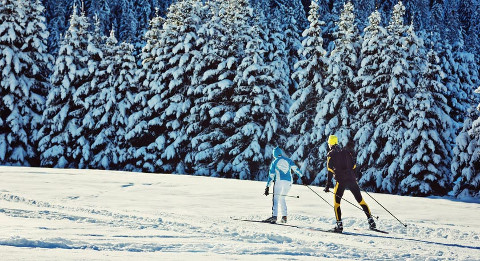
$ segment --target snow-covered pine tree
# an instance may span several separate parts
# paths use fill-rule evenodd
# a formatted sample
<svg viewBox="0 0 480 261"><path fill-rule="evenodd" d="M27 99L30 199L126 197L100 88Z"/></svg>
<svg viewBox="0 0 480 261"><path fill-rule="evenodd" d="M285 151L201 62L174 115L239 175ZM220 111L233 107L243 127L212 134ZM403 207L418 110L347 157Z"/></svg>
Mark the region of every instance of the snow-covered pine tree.
<svg viewBox="0 0 480 261"><path fill-rule="evenodd" d="M113 30L112 29L110 35L102 45L103 58L98 65L92 84L96 86L96 92L92 92L93 104L85 117L95 123L89 127L92 159L87 166L100 169L121 169L121 163L125 162L127 157L126 152L125 131L128 117L133 99L134 88L136 87L135 80L136 63L135 58L132 54L133 48L132 44L122 43L119 47Z"/></svg>
<svg viewBox="0 0 480 261"><path fill-rule="evenodd" d="M69 16L72 12L71 8L73 4L72 4L70 0L49 0L43 2L46 8L47 28L49 29L48 48L49 52L53 55L57 55L59 46L62 42L63 36L68 28Z"/></svg>
<svg viewBox="0 0 480 261"><path fill-rule="evenodd" d="M314 116L317 115L320 104L319 103L326 96L326 91L323 83L328 64L326 56L326 52L323 48L322 27L326 24L319 19L319 8L317 0L312 0L308 18L310 25L303 33L302 47L299 51L304 58L295 65L295 71L292 77L298 80L299 84L298 90L292 95L293 103L289 112L289 131L291 135L286 145L287 151L291 152L291 159L303 162L302 170L304 170L308 167L312 171L310 179L316 179L313 181L317 184L326 179L326 169L324 164L326 159L326 154L328 150L326 139L322 140L323 135L317 136L318 132L315 128L315 122L319 120Z"/></svg>
<svg viewBox="0 0 480 261"><path fill-rule="evenodd" d="M470 108L476 105L480 100L475 94L474 96L474 91L479 84L480 86L480 66L476 64L475 55L467 51L464 45L463 41L457 41L453 48L454 59L458 66L457 69L457 73L459 81L459 87L457 91L460 93L464 92L466 96L458 96L458 101L461 108L459 120L461 121L463 116L465 116L465 112Z"/></svg>
<svg viewBox="0 0 480 261"><path fill-rule="evenodd" d="M318 110L315 118L316 120L317 138L324 143L328 138L329 135L338 135L340 146L345 146L353 144L353 136L355 132L355 121L356 109L354 106L354 96L357 90L354 78L357 73L358 54L360 47L359 36L355 22L354 7L350 1L345 4L339 20L337 24L339 30L334 33L335 41L335 47L332 51L328 59L328 67L324 84L327 93L320 101ZM349 149L353 149L352 145Z"/></svg>
<svg viewBox="0 0 480 261"><path fill-rule="evenodd" d="M28 69L32 62L31 58L22 52L22 46L25 40L23 36L25 32L25 11L18 1L12 0L1 0L0 9L0 51L0 92L0 165L19 165L28 164L28 153L32 150L28 135L28 126L30 118L29 112L25 110L27 99L30 93L30 84L24 80L23 71Z"/></svg>
<svg viewBox="0 0 480 261"><path fill-rule="evenodd" d="M264 165L266 161L264 151L272 148L269 140L275 133L275 129L266 130L265 127L277 127L277 125L271 126L268 121L268 118L275 118L275 113L266 117L265 111L269 111L270 101L267 101L268 97L265 92L272 94L269 81L274 79L267 73L271 71L267 67L261 54L267 50L265 44L260 38L257 26L252 26L249 35L250 40L247 44L245 51L245 56L238 67L238 73L234 80L235 87L233 91L232 101L237 109L232 116L232 120L236 127L235 131L231 136L227 138L224 144L225 148L228 152L226 161L226 165L230 170L228 177L242 179L252 179L258 175L265 176L266 169Z"/></svg>
<svg viewBox="0 0 480 261"><path fill-rule="evenodd" d="M109 128L110 110L115 102L115 96L112 86L114 55L117 42L116 38L111 35L108 39L104 35L100 18L96 16L94 31L92 40L93 44L101 54L101 60L93 58L91 62L95 61L95 68L93 77L90 83L83 86L77 90L84 90L83 99L86 105L86 110L82 126L83 133L88 133L88 137L83 137L85 144L89 144L90 160L80 167L84 167L102 169L109 169L110 160L109 156L117 156L111 154L107 157L105 154L111 151L108 145L110 138L107 133L112 133Z"/></svg>
<svg viewBox="0 0 480 261"><path fill-rule="evenodd" d="M81 127L84 118L86 105L85 101L74 98L79 97L77 92L78 88L90 83L95 68L89 67L90 52L90 48L97 49L92 46L91 35L88 31L89 24L85 15L77 16L77 6L75 6L70 21L70 27L66 32L57 56L51 80L52 87L48 95L46 103L46 108L43 115L44 120L44 124L39 134L40 138L39 145L39 149L41 153L41 165L44 166L64 168L71 167L78 167L78 163L82 157L82 141L78 140L83 131ZM73 144L79 142L78 147Z"/></svg>
<svg viewBox="0 0 480 261"><path fill-rule="evenodd" d="M456 139L456 145L454 149L454 156L451 167L453 183L454 186L452 192L453 195L459 197L469 197L480 198L480 112L480 103L475 111L472 107L469 111L469 116L465 119L463 128ZM475 92L480 93L480 86Z"/></svg>
<svg viewBox="0 0 480 261"><path fill-rule="evenodd" d="M295 20L298 27L302 28L306 28L309 23L305 14L305 9L303 5L301 0L270 0L271 3L270 6L267 6L268 9L262 10L265 12L276 11L280 11L280 16L276 16L279 17L285 16L289 19ZM269 10L272 6L274 10Z"/></svg>
<svg viewBox="0 0 480 261"><path fill-rule="evenodd" d="M0 62L0 144L0 165L20 165L25 166L38 165L36 146L34 136L38 130L41 118L39 114L44 109L44 96L46 92L46 77L50 60L46 48L46 41L48 34L44 23L43 8L40 2L30 2L26 3L8 0L2 0L0 7Z"/></svg>
<svg viewBox="0 0 480 261"><path fill-rule="evenodd" d="M343 1L316 1L319 6L318 13L319 11L319 16L325 24L322 26L322 30L323 46L327 52L327 56L331 52L334 47L334 42L335 38L333 35L337 29L336 26L336 22L338 21L340 13L342 9L343 5Z"/></svg>
<svg viewBox="0 0 480 261"><path fill-rule="evenodd" d="M449 168L451 160L450 151L450 136L451 120L449 116L449 109L444 93L446 93L446 86L441 83L446 74L441 70L440 60L433 48L427 54L424 68L417 85L417 91L411 102L412 103L409 115L409 123L404 135L404 142L400 151L401 165L402 172L398 173L399 179L402 179L399 185L399 193L416 196L439 195L444 195L450 190L449 173ZM423 45L418 46L423 50Z"/></svg>
<svg viewBox="0 0 480 261"><path fill-rule="evenodd" d="M196 69L194 77L198 79L195 83L196 88L193 92L202 95L196 99L191 111L192 115L190 122L196 121L199 123L189 127L190 130L195 130L196 134L191 143L193 151L189 157L193 162L196 174L203 175L226 176L231 175L231 166L228 162L229 152L224 143L227 138L233 135L235 128L233 121L236 110L235 104L231 101L235 86L233 80L236 75L238 66L244 54L247 38L245 34L250 25L253 11L247 0L237 1L210 1L209 5L212 12L212 17L205 25L204 29L208 38L201 48L205 59Z"/></svg>
<svg viewBox="0 0 480 261"><path fill-rule="evenodd" d="M378 113L373 120L374 124L374 128L373 135L364 146L368 147L370 151L368 155L369 159L366 160L369 164L363 173L360 182L365 188L392 193L398 189L398 172L401 171L399 165L400 161L399 156L408 117L409 109L409 103L414 88L412 78L407 60L407 51L405 48L405 36L406 28L403 23L403 16L405 12L405 8L400 0L394 7L391 19L387 28L388 35L385 41L387 48L383 49L381 54L386 60L378 67L377 76L382 78L380 85L376 87L375 93L380 95L378 102L372 109Z"/></svg>
<svg viewBox="0 0 480 261"><path fill-rule="evenodd" d="M198 175L209 175L211 171L212 167L206 167L208 163L204 165L200 162L203 160L204 154L198 152L199 150L196 137L204 133L209 123L210 116L208 111L211 105L207 102L209 98L203 91L208 84L213 83L216 79L211 76L218 65L221 61L217 55L212 55L213 52L218 52L218 44L217 39L220 35L218 25L220 20L218 13L220 9L218 1L209 1L204 3L201 11L200 18L202 21L197 33L197 44L199 51L194 53L192 64L194 64L194 69L193 74L190 80L191 84L187 90L187 96L191 97L193 102L190 110L190 114L185 120L186 127L185 132L191 142L188 146L188 151L184 159L184 164L186 169L186 173ZM199 162L203 167L198 166Z"/></svg>
<svg viewBox="0 0 480 261"><path fill-rule="evenodd" d="M49 82L48 78L51 72L53 58L48 52L48 39L49 33L47 29L45 16L44 15L45 9L40 0L22 2L24 10L31 10L26 13L26 22L24 39L24 43L22 47L24 53L33 60L25 73L28 80L24 81L31 83L27 106L29 107L31 118L29 122L30 126L28 136L33 145L33 153L29 158L30 165L40 166L40 158L38 150L38 132L42 126L42 115L45 108L46 98L49 88Z"/></svg>
<svg viewBox="0 0 480 261"><path fill-rule="evenodd" d="M139 28L148 28L150 24L151 19L156 16L160 16L159 10L155 4L158 4L158 2L152 3L154 1L148 0L131 0L133 6L132 6L135 16L138 29ZM136 39L141 39L142 35L145 32L142 30L137 30ZM160 10L163 11L167 11L164 9Z"/></svg>
<svg viewBox="0 0 480 261"><path fill-rule="evenodd" d="M461 28L460 17L462 14L458 12L458 2L462 0L453 0L449 1L445 1L444 3L437 2L433 7L432 13L432 20L437 21L437 26L433 28L435 32L441 34L442 38L442 42L448 42L452 43L457 40L461 38L462 30L458 30ZM443 20L438 19L438 17L443 17ZM444 10L451 10L449 12ZM435 13L440 13L438 15Z"/></svg>
<svg viewBox="0 0 480 261"><path fill-rule="evenodd" d="M285 45L282 38L282 34L272 29L268 35L264 30L264 22L261 15L258 24L251 27L245 35L250 39L245 50L245 56L239 66L234 81L235 87L232 100L237 110L234 116L233 121L236 130L225 142L225 146L228 151L229 163L233 172L231 176L237 178L262 180L266 179L268 172L268 162L272 157L271 151L277 145L283 146L285 137L284 129L287 125L287 116L290 99L288 93L286 60ZM278 24L273 21L272 26L278 28ZM262 36L268 38L263 40Z"/></svg>
<svg viewBox="0 0 480 261"><path fill-rule="evenodd" d="M112 115L111 123L115 130L113 143L116 147L114 153L116 153L119 161L119 165L124 167L117 167L116 169L123 169L130 156L127 152L130 146L125 139L129 116L131 115L135 97L138 89L138 84L136 80L137 63L134 55L135 49L131 43L122 42L116 50L114 61L116 61L113 74L115 77L113 84L116 95L116 105Z"/></svg>
<svg viewBox="0 0 480 261"><path fill-rule="evenodd" d="M91 167L92 151L91 145L94 143L95 136L98 132L99 119L95 116L101 115L101 108L96 106L96 102L101 89L106 87L103 84L106 80L108 76L105 69L100 67L101 61L103 60L105 47L105 37L101 31L101 22L99 17L95 17L94 33L89 35L88 41L86 62L87 66L84 76L86 77L85 82L80 84L75 90L72 95L75 104L80 106L75 113L79 119L79 126L76 139L71 142L70 148L72 151L72 157L76 159L77 168L86 168ZM84 12L81 16L85 17Z"/></svg>
<svg viewBox="0 0 480 261"><path fill-rule="evenodd" d="M414 86L418 86L423 72L427 57L426 50L423 38L418 36L415 30L413 22L411 22L407 29L405 38L406 48L407 55L406 58L408 65L408 69L412 76L412 81Z"/></svg>
<svg viewBox="0 0 480 261"><path fill-rule="evenodd" d="M137 77L138 87L136 93L133 94L133 103L131 107L131 114L128 119L125 138L126 143L130 145L120 152L127 156L124 163L127 170L133 170L155 172L155 165L154 161L156 156L147 152L146 147L154 141L156 137L149 130L148 122L143 120L152 116L152 112L147 103L147 94L152 86L159 84L157 80L162 72L159 67L158 59L160 50L159 42L162 32L162 26L164 19L157 14L150 22L150 29L145 33L146 45L142 48L141 58L142 64L137 73Z"/></svg>
<svg viewBox="0 0 480 261"><path fill-rule="evenodd" d="M120 0L117 7L119 10L120 14L119 18L116 22L118 30L119 38L125 40L123 41L132 42L137 40L137 31L141 28L138 28L138 22L136 19L135 14L133 8L133 2L129 0Z"/></svg>
<svg viewBox="0 0 480 261"><path fill-rule="evenodd" d="M373 0L353 0L353 3L357 10L356 15L359 24L359 28L365 28L369 25L369 21L368 17L375 11L377 11L376 7L377 1Z"/></svg>
<svg viewBox="0 0 480 261"><path fill-rule="evenodd" d="M381 53L387 48L386 43L386 39L387 33L385 28L381 26L381 15L378 11L374 11L369 17L369 24L364 30L360 55L360 60L358 73L354 81L358 87L353 104L357 108L356 123L359 126L355 126L356 133L354 139L356 147L355 151L357 154L357 167L365 179L374 180L376 172L367 170L364 174L362 170L367 169L374 164L374 159L370 157L370 154L377 149L376 144L369 144L375 128L379 113L383 110L382 103L387 97L386 91L379 88L381 86L385 87L384 82L387 78L385 74L389 73L388 70L379 71L380 65L383 64L386 58Z"/></svg>
<svg viewBox="0 0 480 261"><path fill-rule="evenodd" d="M111 18L113 14L110 6L114 6L116 3L112 1L106 0L94 0L86 1L84 0L85 5L85 11L96 19L98 29L100 34L103 35L107 34L109 29L112 25L112 20ZM128 21L123 21L126 22Z"/></svg>
<svg viewBox="0 0 480 261"><path fill-rule="evenodd" d="M462 128L466 113L467 107L466 109L465 99L467 95L464 90L460 86L460 81L458 71L459 66L455 59L452 47L449 43L440 41L440 35L436 33L431 36L430 42L435 43L437 54L441 60L440 64L446 76L443 80L443 84L446 86L447 90L445 94L450 111L449 116L453 120L452 127L451 141L453 141Z"/></svg>
<svg viewBox="0 0 480 261"><path fill-rule="evenodd" d="M447 42L442 42L439 34L432 34L431 41L435 43L437 51L442 62L441 61L442 70L447 74L444 83L447 88L446 96L448 104L451 109L450 114L450 118L453 119L452 142L461 130L463 125L463 122L467 116L467 111L472 107L479 102L478 98L473 93L475 86L479 84L478 77L478 67L474 61L475 59L473 55L464 51L461 41L452 46Z"/></svg>
<svg viewBox="0 0 480 261"><path fill-rule="evenodd" d="M463 0L459 2L459 9L458 11L462 14L459 18L462 26L462 38L464 39L466 47L467 47L466 51L471 52L478 52L480 48L480 27L479 23L480 11L480 3L475 0Z"/></svg>
<svg viewBox="0 0 480 261"><path fill-rule="evenodd" d="M291 8L286 10L288 16L284 16L281 23L281 32L283 32L285 41L285 47L287 52L288 64L290 75L295 71L294 66L296 63L302 59L301 52L298 51L302 48L301 39L301 34L303 30L299 27L301 26L299 22L293 18L295 10ZM298 82L296 78L289 77L289 93L292 95L298 88Z"/></svg>
<svg viewBox="0 0 480 261"><path fill-rule="evenodd" d="M143 150L154 157L153 167L155 171L185 173L183 163L190 140L185 132L186 126L185 122L192 105L192 98L187 95L187 90L190 85L190 79L195 65L192 61L198 49L196 45L197 39L196 33L202 21L197 13L202 10L202 3L198 0L183 0L176 3L170 7L158 43L157 56L155 60L159 67L160 73L150 80L150 88L146 91L146 96L148 108L143 109L152 111L147 116L141 119L147 123L141 125L149 128L141 131L149 132L154 138Z"/></svg>

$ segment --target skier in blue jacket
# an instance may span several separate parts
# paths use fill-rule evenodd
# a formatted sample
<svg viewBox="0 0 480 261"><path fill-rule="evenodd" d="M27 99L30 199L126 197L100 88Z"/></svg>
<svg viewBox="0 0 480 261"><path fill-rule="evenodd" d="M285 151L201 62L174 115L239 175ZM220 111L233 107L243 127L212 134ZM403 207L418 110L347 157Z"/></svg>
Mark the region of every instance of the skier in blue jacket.
<svg viewBox="0 0 480 261"><path fill-rule="evenodd" d="M270 166L269 174L264 194L267 196L269 195L269 188L273 180L274 185L273 188L273 198L272 217L265 220L265 222L276 223L277 219L278 211L278 206L280 202L282 210L283 217L282 215L281 223L287 223L287 207L285 197L288 193L292 185L293 180L292 177L292 171L296 173L302 180L303 184L306 184L306 177L301 173L299 169L291 159L284 156L282 151L279 147L273 148L273 155L274 159Z"/></svg>

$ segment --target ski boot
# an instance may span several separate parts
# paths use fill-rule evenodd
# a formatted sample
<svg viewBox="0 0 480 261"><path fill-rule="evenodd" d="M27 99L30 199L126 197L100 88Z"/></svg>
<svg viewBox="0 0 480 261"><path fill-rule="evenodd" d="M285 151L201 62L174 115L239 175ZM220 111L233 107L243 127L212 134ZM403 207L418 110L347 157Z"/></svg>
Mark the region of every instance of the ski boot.
<svg viewBox="0 0 480 261"><path fill-rule="evenodd" d="M281 221L280 219L280 223L287 223L287 216L282 216Z"/></svg>
<svg viewBox="0 0 480 261"><path fill-rule="evenodd" d="M342 221L337 221L336 225L332 230L332 232L338 233L342 233L343 231L343 225Z"/></svg>
<svg viewBox="0 0 480 261"><path fill-rule="evenodd" d="M277 216L273 216L265 220L264 221L264 222L269 223L275 224L277 220Z"/></svg>
<svg viewBox="0 0 480 261"><path fill-rule="evenodd" d="M368 219L369 227L371 230L375 230L376 228L376 224L373 218L373 217L370 216Z"/></svg>

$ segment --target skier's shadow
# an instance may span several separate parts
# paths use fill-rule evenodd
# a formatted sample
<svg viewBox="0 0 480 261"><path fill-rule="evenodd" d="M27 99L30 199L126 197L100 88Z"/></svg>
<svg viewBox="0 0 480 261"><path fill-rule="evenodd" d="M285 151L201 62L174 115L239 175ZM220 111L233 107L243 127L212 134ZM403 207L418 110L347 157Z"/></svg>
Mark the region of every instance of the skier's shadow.
<svg viewBox="0 0 480 261"><path fill-rule="evenodd" d="M418 239L400 237L398 236L391 236L378 234L373 234L356 232L344 231L343 234L348 235L359 236L363 236L377 238L393 239L398 240L402 240L416 242L428 244L441 246L448 247L456 247L469 249L480 250L480 247L462 245L453 243L446 243L436 242ZM329 232L325 230L317 228L308 227L304 227L306 229L323 232ZM298 227L298 228L302 228L303 227Z"/></svg>

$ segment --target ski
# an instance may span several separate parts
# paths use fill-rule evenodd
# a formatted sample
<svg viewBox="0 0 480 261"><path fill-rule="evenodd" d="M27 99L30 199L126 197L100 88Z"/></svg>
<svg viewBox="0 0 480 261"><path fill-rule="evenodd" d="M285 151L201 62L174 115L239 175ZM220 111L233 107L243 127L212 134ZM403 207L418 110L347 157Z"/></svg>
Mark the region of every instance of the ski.
<svg viewBox="0 0 480 261"><path fill-rule="evenodd" d="M348 231L338 232L334 231L334 229L327 229L308 227L295 225L283 223L273 223L263 220L242 219L238 218L232 218L232 220L242 221L246 222L263 223L274 225L292 227L300 229L306 229L314 231L324 232L331 233L340 234L351 235ZM353 230L358 231L366 231L364 230L371 231L385 234L389 234L389 232L378 229L365 229L353 228Z"/></svg>
<svg viewBox="0 0 480 261"><path fill-rule="evenodd" d="M368 230L373 231L385 234L389 234L389 232L382 230L378 229L374 228L376 229L370 229Z"/></svg>
<svg viewBox="0 0 480 261"><path fill-rule="evenodd" d="M359 231L371 231L385 234L389 234L389 232L382 230L374 228L376 229L360 229L354 228L354 230Z"/></svg>
<svg viewBox="0 0 480 261"><path fill-rule="evenodd" d="M242 219L232 218L233 220L249 222L262 223L270 224L275 225L279 225L293 227L299 228L298 226L284 223L272 223L268 221L262 220L258 220Z"/></svg>
<svg viewBox="0 0 480 261"><path fill-rule="evenodd" d="M260 223L264 223L274 225L284 226L297 228L300 229L306 229L314 231L324 232L331 233L339 233L337 232L336 232L332 229L323 229L319 228L307 227L289 224L283 223L273 223L263 220L258 220L242 219L232 218L233 220L249 222Z"/></svg>

